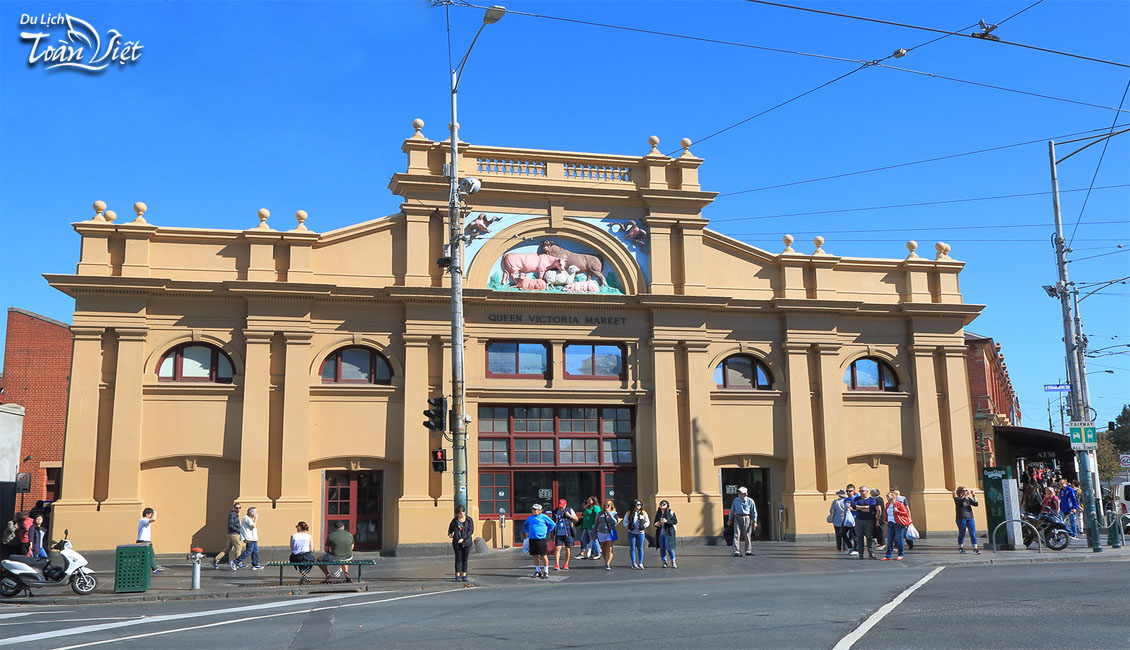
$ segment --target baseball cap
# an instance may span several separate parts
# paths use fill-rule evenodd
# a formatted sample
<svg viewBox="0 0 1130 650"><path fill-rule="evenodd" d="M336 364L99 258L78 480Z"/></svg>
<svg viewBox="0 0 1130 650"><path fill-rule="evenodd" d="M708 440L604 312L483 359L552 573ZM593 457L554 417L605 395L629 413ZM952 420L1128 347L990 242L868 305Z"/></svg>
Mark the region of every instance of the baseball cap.
<svg viewBox="0 0 1130 650"><path fill-rule="evenodd" d="M743 486L738 488L739 493L748 493L748 492L747 488Z"/></svg>
<svg viewBox="0 0 1130 650"><path fill-rule="evenodd" d="M541 505L539 504L533 504L531 508L533 510L541 510L543 509Z"/></svg>

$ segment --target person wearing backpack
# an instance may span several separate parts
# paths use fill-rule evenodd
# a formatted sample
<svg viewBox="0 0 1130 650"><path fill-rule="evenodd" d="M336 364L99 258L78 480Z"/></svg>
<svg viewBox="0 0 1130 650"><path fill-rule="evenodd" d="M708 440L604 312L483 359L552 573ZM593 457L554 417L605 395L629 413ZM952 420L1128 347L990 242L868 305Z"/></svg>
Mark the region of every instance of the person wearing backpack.
<svg viewBox="0 0 1130 650"><path fill-rule="evenodd" d="M650 520L641 501L635 500L631 509L625 516L624 523L629 533L629 541L630 555L634 569L643 570L645 531L650 525Z"/></svg>
<svg viewBox="0 0 1130 650"><path fill-rule="evenodd" d="M569 570L569 562L574 539L574 525L578 520L578 516L572 508L568 507L566 499L559 499L558 508L554 511L555 533L555 570ZM561 562L561 555L564 555L564 563Z"/></svg>
<svg viewBox="0 0 1130 650"><path fill-rule="evenodd" d="M597 515L595 527L598 541L601 546L606 571L611 571L611 564L613 557L613 550L614 544L618 537L616 527L619 521L614 503L610 500L606 500L603 510Z"/></svg>
<svg viewBox="0 0 1130 650"><path fill-rule="evenodd" d="M661 500L656 513L654 522L657 532L657 546L658 546L663 568L667 568L670 560L670 568L677 568L675 552L676 542L676 527L678 520L675 512L670 509L668 500Z"/></svg>
<svg viewBox="0 0 1130 650"><path fill-rule="evenodd" d="M8 556L17 554L18 548L18 544L17 539L19 535L19 512L13 519L7 522L0 537L0 559L6 559Z"/></svg>

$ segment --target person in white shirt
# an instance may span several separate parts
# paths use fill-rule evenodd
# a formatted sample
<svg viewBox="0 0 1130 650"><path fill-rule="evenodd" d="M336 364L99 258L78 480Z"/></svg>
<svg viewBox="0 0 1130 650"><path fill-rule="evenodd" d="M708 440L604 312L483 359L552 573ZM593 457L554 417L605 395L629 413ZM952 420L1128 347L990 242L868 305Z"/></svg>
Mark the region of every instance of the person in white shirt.
<svg viewBox="0 0 1130 650"><path fill-rule="evenodd" d="M143 511L138 526L136 540L136 544L144 544L150 547L149 556L150 569L153 574L157 574L163 571L163 568L156 564L155 559L155 555L152 550L151 529L151 524L156 521L155 509L146 507Z"/></svg>
<svg viewBox="0 0 1130 650"><path fill-rule="evenodd" d="M296 526L296 533L291 536L290 541L291 552L289 560L292 563L313 563L318 561L312 551L313 546L308 524L304 521L300 521ZM312 565L296 566L301 575L300 584L308 584L308 576Z"/></svg>
<svg viewBox="0 0 1130 650"><path fill-rule="evenodd" d="M249 555L252 562L251 569L256 570L264 569L259 564L258 542L257 519L257 508L251 507L247 511L241 522L241 538L245 545L245 551L236 559L236 566L239 568L247 568L243 561Z"/></svg>

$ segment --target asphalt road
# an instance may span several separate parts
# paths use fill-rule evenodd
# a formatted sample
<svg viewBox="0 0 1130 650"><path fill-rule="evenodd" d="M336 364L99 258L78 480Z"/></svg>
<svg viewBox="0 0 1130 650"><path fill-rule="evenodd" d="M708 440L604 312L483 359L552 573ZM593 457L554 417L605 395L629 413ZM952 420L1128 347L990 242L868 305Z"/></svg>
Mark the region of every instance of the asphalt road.
<svg viewBox="0 0 1130 650"><path fill-rule="evenodd" d="M1088 562L907 569L891 563L871 563L869 570L796 572L785 575L699 576L670 571L622 572L632 580L574 581L559 575L549 582L520 578L490 587L374 593L318 594L272 599L222 599L61 607L0 606L0 647L11 645L24 649L77 647L148 648L390 648L615 647L654 648L844 648L955 648L1126 648L1130 633L1130 565L1125 562Z"/></svg>

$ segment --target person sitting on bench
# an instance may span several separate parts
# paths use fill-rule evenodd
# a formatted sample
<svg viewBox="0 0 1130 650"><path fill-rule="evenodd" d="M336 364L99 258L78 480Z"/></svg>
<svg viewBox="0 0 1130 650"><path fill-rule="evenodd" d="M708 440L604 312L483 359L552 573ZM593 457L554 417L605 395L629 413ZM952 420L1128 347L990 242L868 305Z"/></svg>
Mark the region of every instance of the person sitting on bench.
<svg viewBox="0 0 1130 650"><path fill-rule="evenodd" d="M290 538L291 554L289 559L290 563L316 563L317 560L312 551L312 541L307 522L301 520L296 526L296 533ZM302 576L301 583L305 584L311 568L311 564L296 567Z"/></svg>
<svg viewBox="0 0 1130 650"><path fill-rule="evenodd" d="M352 560L354 544L354 536L345 529L345 521L335 521L333 525L334 529L327 537L325 548L326 554L320 559L324 562L346 562ZM334 571L333 578L338 578L344 570L345 582L351 582L348 565L344 565ZM326 577L324 582L328 582L330 577L329 567L323 565L321 568Z"/></svg>

